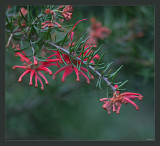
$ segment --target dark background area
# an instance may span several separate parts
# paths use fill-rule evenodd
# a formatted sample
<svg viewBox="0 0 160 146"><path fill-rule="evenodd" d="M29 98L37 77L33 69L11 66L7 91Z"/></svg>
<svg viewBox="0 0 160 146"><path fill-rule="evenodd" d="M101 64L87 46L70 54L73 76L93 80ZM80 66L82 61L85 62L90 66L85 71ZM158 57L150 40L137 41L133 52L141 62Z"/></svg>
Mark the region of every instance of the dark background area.
<svg viewBox="0 0 160 146"><path fill-rule="evenodd" d="M107 55L103 58L103 62L114 62L113 70L116 69L123 64L123 68L119 72L116 78L116 82L129 80L125 87L130 92L136 92L142 94L144 97L142 101L135 100L136 104L141 108L138 112L133 105L123 105L119 115L112 113L110 116L102 107L102 103L98 100L106 96L106 88L102 86L102 90L96 88L96 81L98 79L95 74L95 79L91 81L90 85L86 84L86 80L82 77L80 78L80 82L76 82L76 75L73 73L67 77L65 83L61 82L62 73L57 75L56 81L46 76L50 83L50 84L46 86L44 91L29 86L29 75L24 77L22 83L18 83L18 77L22 74L22 70L12 70L12 66L20 63L19 61L9 49L6 49L5 60L5 83L6 131L6 139L13 140L86 140L153 140L155 131L154 110L154 6L105 6L101 7L89 6L73 6L74 10L72 19L64 23L69 24L74 23L81 19L87 18L89 21L84 21L78 24L75 30L75 37L78 38L89 29L91 24L89 20L91 17L95 17L98 21L102 22L103 26L108 27L113 33L103 40L98 40L98 46L103 43L103 47L99 54L103 54L103 51L107 50Z"/></svg>

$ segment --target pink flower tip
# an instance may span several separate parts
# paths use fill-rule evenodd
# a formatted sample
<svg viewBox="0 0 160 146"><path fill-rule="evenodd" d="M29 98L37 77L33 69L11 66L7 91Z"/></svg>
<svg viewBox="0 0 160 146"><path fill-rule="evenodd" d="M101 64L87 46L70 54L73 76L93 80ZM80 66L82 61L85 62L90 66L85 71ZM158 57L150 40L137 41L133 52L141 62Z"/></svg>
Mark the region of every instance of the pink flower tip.
<svg viewBox="0 0 160 146"><path fill-rule="evenodd" d="M54 13L54 11L49 12L53 15Z"/></svg>
<svg viewBox="0 0 160 146"><path fill-rule="evenodd" d="M118 87L117 83L115 86L114 84L114 88L118 88Z"/></svg>
<svg viewBox="0 0 160 146"><path fill-rule="evenodd" d="M75 80L78 82L81 80L77 79Z"/></svg>
<svg viewBox="0 0 160 146"><path fill-rule="evenodd" d="M44 87L41 87L41 90L44 90Z"/></svg>
<svg viewBox="0 0 160 146"><path fill-rule="evenodd" d="M141 96L140 95L139 100L142 100L143 98L143 96Z"/></svg>
<svg viewBox="0 0 160 146"><path fill-rule="evenodd" d="M139 108L138 106L136 109L137 111L141 109Z"/></svg>
<svg viewBox="0 0 160 146"><path fill-rule="evenodd" d="M19 79L18 82L22 82L22 79Z"/></svg>
<svg viewBox="0 0 160 146"><path fill-rule="evenodd" d="M16 69L16 67L12 67L12 69Z"/></svg>
<svg viewBox="0 0 160 146"><path fill-rule="evenodd" d="M34 84L30 83L28 84L31 86Z"/></svg>
<svg viewBox="0 0 160 146"><path fill-rule="evenodd" d="M107 107L104 105L101 107L105 109Z"/></svg>
<svg viewBox="0 0 160 146"><path fill-rule="evenodd" d="M100 102L104 101L102 100L104 99L100 99Z"/></svg>
<svg viewBox="0 0 160 146"><path fill-rule="evenodd" d="M35 85L35 88L39 87L37 86L39 85Z"/></svg>
<svg viewBox="0 0 160 146"><path fill-rule="evenodd" d="M50 84L48 83L50 82L45 82L46 85Z"/></svg>
<svg viewBox="0 0 160 146"><path fill-rule="evenodd" d="M91 79L94 79L94 77L95 76L91 75Z"/></svg>
<svg viewBox="0 0 160 146"><path fill-rule="evenodd" d="M91 81L87 80L87 83L90 84L90 82Z"/></svg>
<svg viewBox="0 0 160 146"><path fill-rule="evenodd" d="M57 77L53 76L53 80L57 79L55 78Z"/></svg>

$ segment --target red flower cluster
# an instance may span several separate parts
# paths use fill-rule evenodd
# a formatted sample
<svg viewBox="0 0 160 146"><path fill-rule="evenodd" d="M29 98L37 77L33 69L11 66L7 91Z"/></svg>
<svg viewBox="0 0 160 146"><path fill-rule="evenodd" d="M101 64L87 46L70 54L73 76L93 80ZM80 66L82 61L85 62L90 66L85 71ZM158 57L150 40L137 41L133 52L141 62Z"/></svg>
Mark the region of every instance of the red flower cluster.
<svg viewBox="0 0 160 146"><path fill-rule="evenodd" d="M57 74L62 71L65 70L63 75L62 78L62 82L64 82L66 77L72 73L74 71L75 71L77 78L76 80L79 81L80 79L79 80L79 75L83 75L87 80L88 85L90 82L90 80L87 76L84 72L86 72L88 72L88 70L83 67L82 68L81 66L79 71L77 67L74 67L81 64L83 64L83 62L75 60L70 59L70 57L66 54L64 54L62 55L63 59L61 58L59 51L54 51L56 54L51 55L49 58L53 56L56 56L56 59L50 59L46 60L49 62L50 61L57 61L61 63L64 62L62 61L64 60L67 64L67 66L65 66L60 69L53 75L53 79L55 79ZM92 47L90 46L91 47L88 46L83 47L86 49L88 47L90 48L86 50L83 54L84 56L87 55L87 56L94 50L91 50L90 49ZM74 32L71 32L71 41L73 40L73 36ZM99 57L97 53L93 58L99 59ZM89 72L90 75L92 80L93 79L94 79L93 75ZM91 59L90 63L94 63L93 59ZM82 61L87 61L87 58L86 58ZM80 55L78 57L80 58L82 54L81 52ZM73 41L72 45L72 47L74 43ZM89 53L89 49L91 51ZM69 47L71 44L70 42ZM84 71L83 73L82 71L83 71Z"/></svg>
<svg viewBox="0 0 160 146"><path fill-rule="evenodd" d="M73 7L71 5L67 5L63 10L62 12L62 16L68 21L70 18L71 20L72 14L71 12L73 12ZM62 4L58 9L60 9L64 6Z"/></svg>
<svg viewBox="0 0 160 146"><path fill-rule="evenodd" d="M29 73L30 73L30 80L29 85L31 86L33 85L32 80L33 76L35 76L35 87L38 87L37 81L38 79L41 84L41 88L43 91L44 87L43 83L40 77L42 77L45 81L46 84L50 83L48 81L42 73L41 71L45 71L43 72L48 73L51 75L52 75L52 71L47 68L46 66L50 66L47 64L47 60L46 62L44 61L37 62L39 61L37 61L35 56L33 56L33 61L32 61L28 58L27 58L25 53L24 52L24 51L21 52L17 52L16 51L15 56L17 56L21 57L21 62L24 62L25 60L25 63L23 63L23 66L19 66L17 65L13 67L13 69L20 68L24 69L26 71L19 77L18 81L20 82L22 81L22 77ZM16 45L16 50L20 50L19 45ZM54 65L58 65L56 64L51 64Z"/></svg>
<svg viewBox="0 0 160 146"><path fill-rule="evenodd" d="M53 16L54 12L54 11L49 10L51 9L46 9L45 14L50 14L50 12Z"/></svg>
<svg viewBox="0 0 160 146"><path fill-rule="evenodd" d="M53 76L53 79L55 79L57 74L62 71L65 70L65 71L62 77L62 82L64 82L66 77L72 73L74 71L75 71L77 78L77 79L75 80L80 81L79 76L79 75L83 75L87 80L88 85L90 82L90 80L84 72L81 71L83 71L88 72L88 70L83 67L80 67L80 72L77 67L75 67L77 64L77 62L79 66L80 62L80 61L75 60L71 60L68 55L64 54L63 53L63 57L64 61L69 65L63 67L56 72ZM91 77L92 80L94 78L92 74L90 72L89 73ZM62 61L60 58L59 61ZM58 57L57 55L58 59L60 56ZM73 62L74 64L74 65L72 64Z"/></svg>
<svg viewBox="0 0 160 146"><path fill-rule="evenodd" d="M111 34L111 30L106 27L103 27L101 22L96 21L96 18L92 17L90 20L92 25L91 24L90 32L89 32L91 37L88 39L87 44L97 44L97 40L99 39L102 40L109 36Z"/></svg>
<svg viewBox="0 0 160 146"><path fill-rule="evenodd" d="M116 93L114 93L112 98L104 98L100 99L100 102L103 102L103 106L102 107L108 111L108 114L110 114L112 109L113 112L116 112L118 115L121 107L121 104L125 103L123 104L125 104L129 103L135 106L136 110L139 110L139 107L131 100L135 100L133 99L138 98L140 100L144 99L143 98L143 96L141 94L129 92L125 92L120 94L120 91L116 91ZM118 85L115 85L114 88L118 88Z"/></svg>
<svg viewBox="0 0 160 146"><path fill-rule="evenodd" d="M61 28L62 26L56 22L54 22L54 24L50 22L52 21L46 21L41 24L42 25L42 29L46 28L47 27L54 27L56 23L56 25L57 27Z"/></svg>

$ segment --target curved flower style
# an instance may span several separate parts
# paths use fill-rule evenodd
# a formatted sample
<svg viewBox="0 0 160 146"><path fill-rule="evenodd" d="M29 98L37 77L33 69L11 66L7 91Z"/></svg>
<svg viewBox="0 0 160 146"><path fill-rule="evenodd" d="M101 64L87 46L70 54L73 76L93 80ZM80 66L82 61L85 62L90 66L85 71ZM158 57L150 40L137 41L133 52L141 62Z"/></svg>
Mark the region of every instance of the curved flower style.
<svg viewBox="0 0 160 146"><path fill-rule="evenodd" d="M119 114L121 106L121 104L125 103L123 104L125 104L129 103L135 106L136 110L139 110L139 107L131 100L135 100L133 99L138 98L140 101L141 99L142 101L143 97L141 94L129 92L125 92L120 94L120 91L116 91L116 93L114 93L112 98L104 98L100 99L100 102L103 102L103 106L102 107L108 111L108 114L110 114L112 109L113 112L117 112L115 113ZM113 86L116 88L118 88L118 85Z"/></svg>
<svg viewBox="0 0 160 146"><path fill-rule="evenodd" d="M30 80L29 85L31 86L33 85L32 80L33 76L35 76L35 87L38 87L37 81L38 79L41 84L41 90L45 89L44 88L43 82L42 81L40 77L42 77L45 81L46 84L49 84L48 79L47 81L46 77L40 72L43 71L46 73L50 73L48 74L52 75L52 71L50 70L46 67L48 65L49 67L48 63L46 66L45 63L47 62L38 62L35 57L34 55L33 58L33 64L30 59L25 56L26 55L19 52L14 53L16 54L14 55L19 56L21 57L21 61L24 62L24 61L27 63L23 63L23 66L19 66L17 65L12 68L12 69L21 68L25 70L25 72L19 77L18 82L22 82L22 77L29 73L30 73ZM58 64L53 64L56 65Z"/></svg>

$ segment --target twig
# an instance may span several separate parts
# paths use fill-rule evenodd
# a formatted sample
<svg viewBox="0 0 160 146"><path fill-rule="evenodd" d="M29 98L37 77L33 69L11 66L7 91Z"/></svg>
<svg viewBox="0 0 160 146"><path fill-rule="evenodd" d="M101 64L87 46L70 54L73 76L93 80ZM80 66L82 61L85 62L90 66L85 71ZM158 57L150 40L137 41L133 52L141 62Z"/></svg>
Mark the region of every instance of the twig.
<svg viewBox="0 0 160 146"><path fill-rule="evenodd" d="M13 36L12 32L8 40L6 47L9 47L10 42Z"/></svg>
<svg viewBox="0 0 160 146"><path fill-rule="evenodd" d="M32 45L32 43L30 39L30 43L33 53L33 57L35 52L35 51Z"/></svg>

